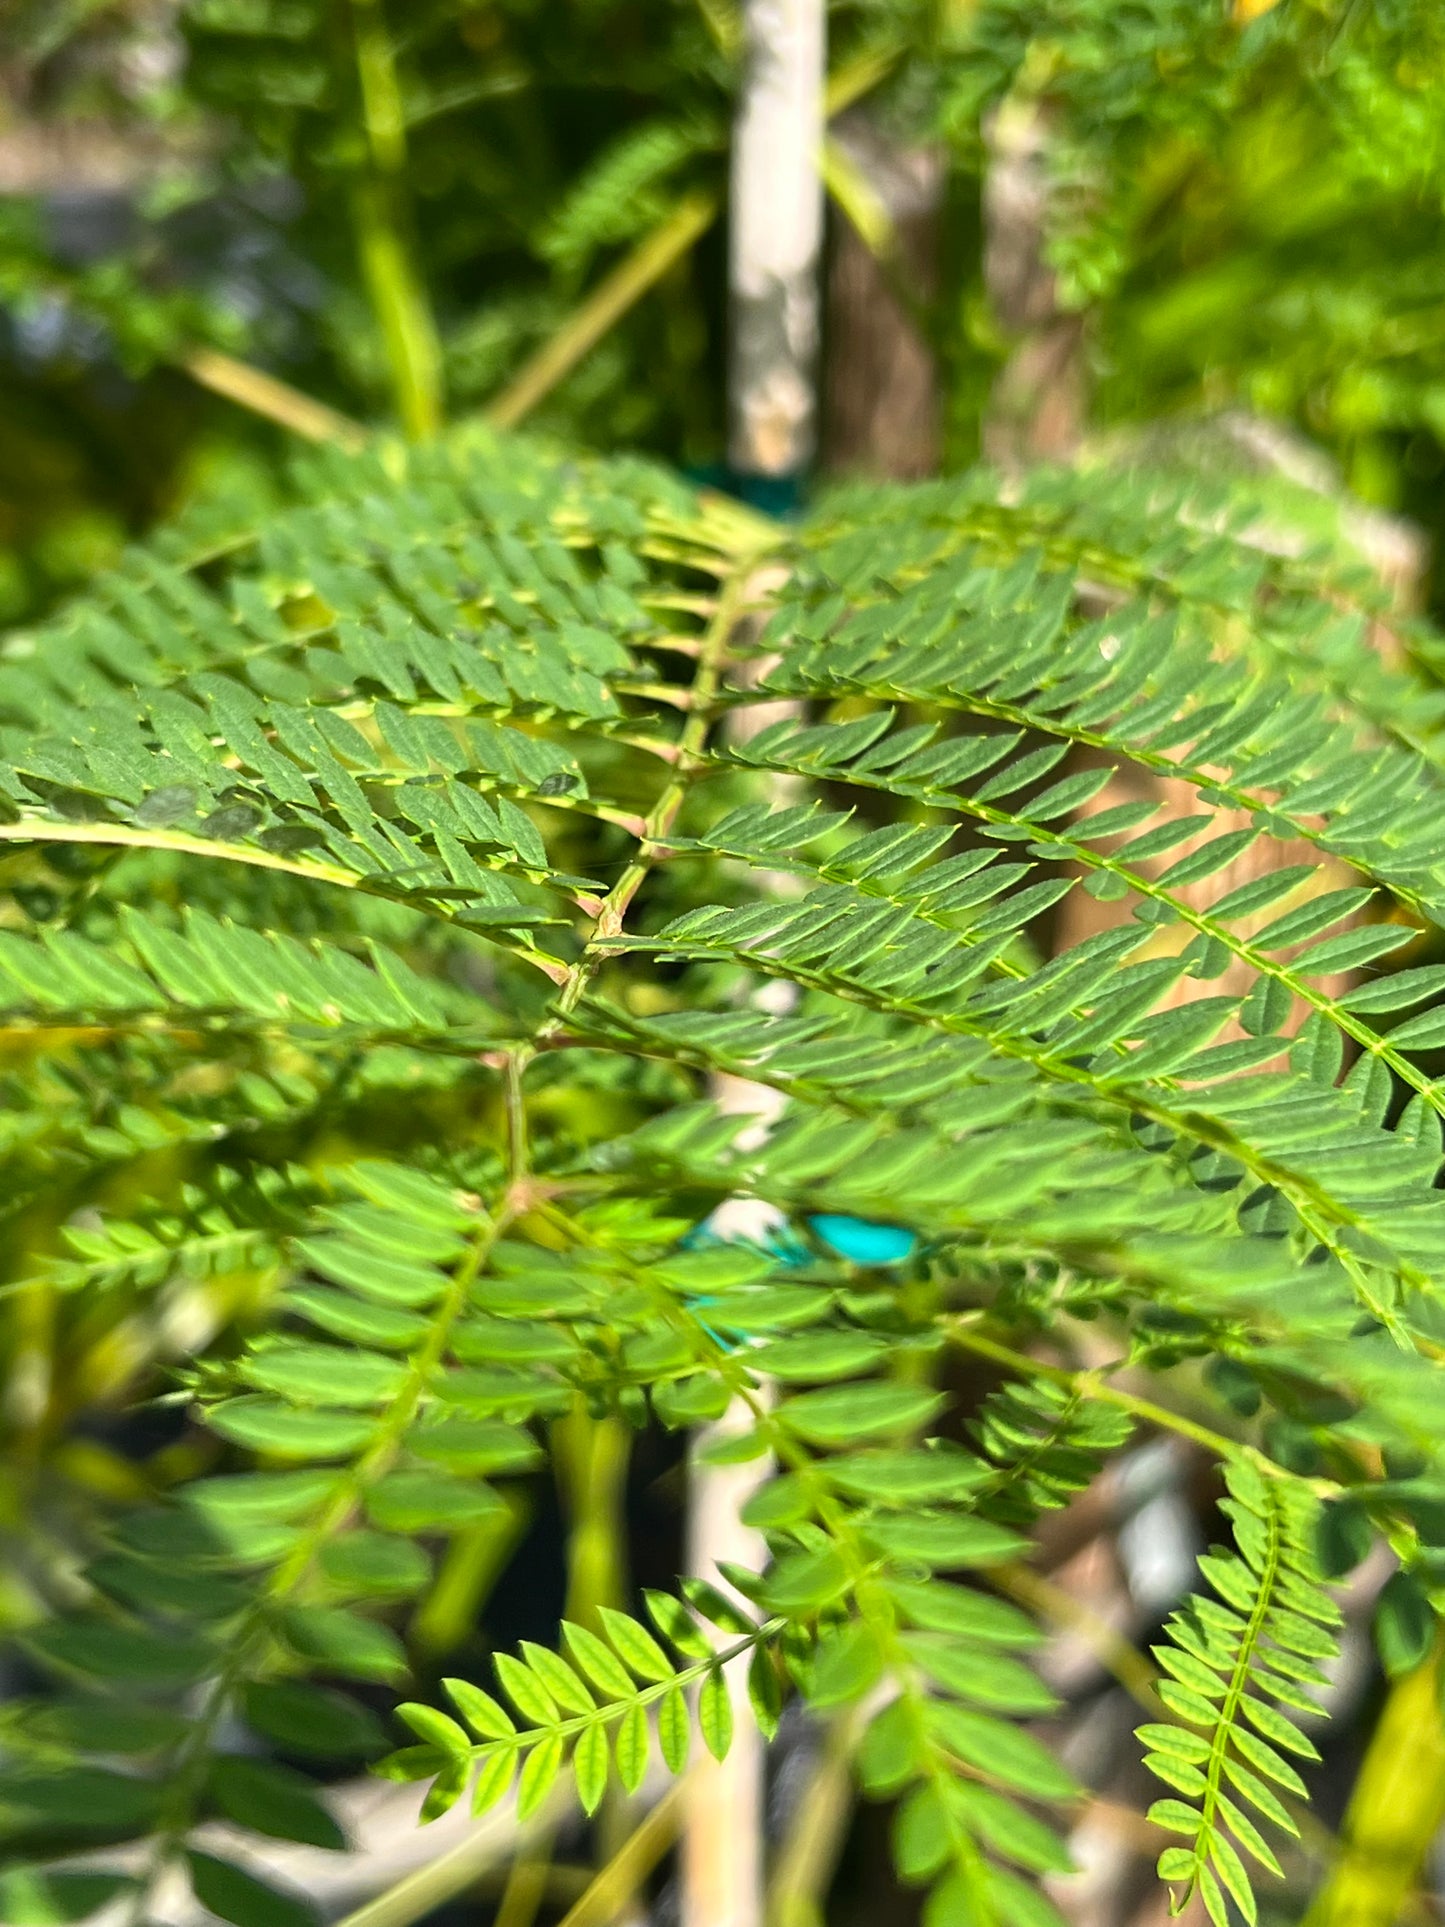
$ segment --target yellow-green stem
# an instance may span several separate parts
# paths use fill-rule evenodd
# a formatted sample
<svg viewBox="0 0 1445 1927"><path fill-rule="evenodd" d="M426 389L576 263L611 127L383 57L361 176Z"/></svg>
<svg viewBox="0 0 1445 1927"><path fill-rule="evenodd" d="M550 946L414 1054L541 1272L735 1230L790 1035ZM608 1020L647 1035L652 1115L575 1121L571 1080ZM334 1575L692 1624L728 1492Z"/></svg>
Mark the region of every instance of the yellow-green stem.
<svg viewBox="0 0 1445 1927"><path fill-rule="evenodd" d="M359 423L246 362L209 347L201 346L185 350L177 364L199 385L305 439L320 443L334 443L352 454L360 451L369 441L367 430Z"/></svg>
<svg viewBox="0 0 1445 1927"><path fill-rule="evenodd" d="M405 177L407 150L405 118L390 36L380 0L351 0L352 35L367 161L352 190L353 216L363 278L385 349L397 415L409 439L424 439L441 427L443 409L441 349L427 291L415 258Z"/></svg>
<svg viewBox="0 0 1445 1927"><path fill-rule="evenodd" d="M766 1927L825 1927L824 1907L854 1802L853 1761L873 1708L866 1700L834 1716L827 1726L822 1752L781 1843L766 1898Z"/></svg>
<svg viewBox="0 0 1445 1927"><path fill-rule="evenodd" d="M486 407L483 417L496 428L513 428L565 379L609 330L681 259L717 216L718 202L715 195L701 191L686 195L660 223L635 246L528 361Z"/></svg>
<svg viewBox="0 0 1445 1927"><path fill-rule="evenodd" d="M417 1650L434 1656L455 1650L474 1634L480 1609L532 1519L533 1507L524 1489L510 1488L502 1493L503 1508L476 1525L459 1530L451 1538L434 1583L410 1624L410 1641Z"/></svg>
<svg viewBox="0 0 1445 1927"><path fill-rule="evenodd" d="M638 1886L655 1867L676 1837L680 1820L683 1782L670 1789L615 1851L562 1920L558 1927L605 1927L624 1910Z"/></svg>
<svg viewBox="0 0 1445 1927"><path fill-rule="evenodd" d="M1441 1640L1438 1636L1434 1652L1418 1667L1392 1684L1358 1774L1343 1827L1343 1849L1305 1918L1305 1927L1391 1927L1408 1910L1430 1848L1445 1820L1445 1733L1440 1704Z"/></svg>
<svg viewBox="0 0 1445 1927"><path fill-rule="evenodd" d="M598 1607L621 1607L625 1588L625 1484L630 1452L630 1433L617 1417L592 1417L579 1394L572 1411L553 1428L554 1457L561 1476L568 1524L566 1617L591 1629L596 1627Z"/></svg>

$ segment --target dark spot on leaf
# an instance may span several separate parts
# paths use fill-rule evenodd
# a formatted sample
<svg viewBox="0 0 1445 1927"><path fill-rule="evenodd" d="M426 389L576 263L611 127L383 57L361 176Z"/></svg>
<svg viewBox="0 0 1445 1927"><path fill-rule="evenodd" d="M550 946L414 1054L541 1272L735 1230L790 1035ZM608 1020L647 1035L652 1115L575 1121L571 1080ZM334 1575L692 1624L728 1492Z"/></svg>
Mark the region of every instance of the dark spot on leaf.
<svg viewBox="0 0 1445 1927"><path fill-rule="evenodd" d="M249 835L262 820L262 812L252 805L244 803L226 804L209 814L200 825L200 834L217 839L231 840Z"/></svg>
<svg viewBox="0 0 1445 1927"><path fill-rule="evenodd" d="M13 892L16 902L29 918L36 923L46 922L57 913L60 907L60 899L54 891L43 887L17 886Z"/></svg>
<svg viewBox="0 0 1445 1927"><path fill-rule="evenodd" d="M137 826L144 828L161 828L194 814L197 797L194 787L188 784L165 785L149 793L135 810L133 820Z"/></svg>
<svg viewBox="0 0 1445 1927"><path fill-rule="evenodd" d="M542 797L546 797L563 795L576 788L579 780L574 772L558 770L548 774L538 786L536 793Z"/></svg>
<svg viewBox="0 0 1445 1927"><path fill-rule="evenodd" d="M297 824L276 826L263 832L256 840L266 851L282 855L295 854L315 846L323 840L321 832L310 826Z"/></svg>

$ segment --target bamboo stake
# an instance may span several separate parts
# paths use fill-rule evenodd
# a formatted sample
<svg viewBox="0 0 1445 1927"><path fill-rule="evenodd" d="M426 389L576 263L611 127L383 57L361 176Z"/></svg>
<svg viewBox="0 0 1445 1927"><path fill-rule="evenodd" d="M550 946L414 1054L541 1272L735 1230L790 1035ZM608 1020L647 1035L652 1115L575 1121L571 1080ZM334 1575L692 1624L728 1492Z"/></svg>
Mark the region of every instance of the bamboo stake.
<svg viewBox="0 0 1445 1927"><path fill-rule="evenodd" d="M734 1739L725 1760L702 1759L690 1771L686 1785L686 1820L681 1843L681 1927L763 1927L764 1745L747 1696L747 1656L726 1668L729 1697L734 1707ZM702 1456L709 1445L753 1427L753 1411L737 1399L723 1417L696 1437L689 1466L686 1570L716 1583L719 1560L760 1570L767 1557L761 1535L741 1522L742 1508L772 1468L767 1458L730 1465L709 1465Z"/></svg>

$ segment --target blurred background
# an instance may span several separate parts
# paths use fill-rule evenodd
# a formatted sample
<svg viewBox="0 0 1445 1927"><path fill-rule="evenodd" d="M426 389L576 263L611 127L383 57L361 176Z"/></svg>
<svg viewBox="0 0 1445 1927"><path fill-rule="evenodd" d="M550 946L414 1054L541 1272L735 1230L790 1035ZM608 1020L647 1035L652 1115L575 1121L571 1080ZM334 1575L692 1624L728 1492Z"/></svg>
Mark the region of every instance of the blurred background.
<svg viewBox="0 0 1445 1927"><path fill-rule="evenodd" d="M38 619L160 521L184 510L252 513L289 495L288 461L310 441L355 446L376 426L419 438L473 417L603 449L635 448L782 512L849 475L921 478L972 463L1151 461L1284 490L1297 538L1341 529L1403 607L1440 614L1439 536L1445 528L1445 5L1427 0L876 0L829 6L815 422L780 460L761 460L730 431L729 174L746 27L734 0L6 0L0 37L0 626ZM1072 1843L1082 1870L1055 1895L1078 1927L1146 1926L1163 1913L1131 1728L1150 1701L1149 1636L1189 1584L1217 1494L1188 1455L1155 1444L1062 1514L1019 1586L1057 1631L1044 1668L1066 1700L1069 1763L1099 1792ZM785 1727L770 1811L796 1882L774 1896L777 1927L911 1920L915 1903L888 1884L881 1813L850 1815L824 1735ZM405 1880L455 1846L360 1782L340 1791L372 1860L349 1874L325 1854L289 1868L331 1917L366 1927L493 1918L505 1840L432 1888ZM1351 1791L1389 1812L1377 1723L1387 1683L1366 1631L1389 1566L1365 1565L1350 1582L1351 1627L1319 1781L1319 1822L1277 1903L1279 1920L1301 1918ZM540 1516L491 1613L494 1637L530 1635L556 1619L564 1521ZM635 1576L666 1584L678 1551L677 1468L639 1460L630 1474L628 1558ZM167 1439L106 1421L76 1479L114 1480ZM1445 1810L1445 1745L1434 1711L1411 1771L1435 1773ZM556 1920L568 1902L565 1858L529 1906ZM97 1405L126 1403L147 1367L91 1389ZM1432 1917L1431 1875L1400 1917ZM1387 1927L1399 1896L1353 1914ZM0 1602L12 1622L27 1610L19 1583ZM653 1896L659 1922L677 1915L665 1884ZM28 1342L17 1326L5 1339L11 1368ZM1403 1678L1425 1648L1395 1654Z"/></svg>
<svg viewBox="0 0 1445 1927"><path fill-rule="evenodd" d="M152 523L199 493L266 491L287 437L317 421L245 379L255 369L350 417L415 431L478 411L593 445L639 447L706 475L726 460L726 179L744 33L734 0L477 0L309 0L7 0L0 58L0 619L28 620ZM1212 421L1208 461L1293 466L1311 483L1334 472L1354 496L1434 534L1445 510L1445 257L1441 248L1443 10L1417 0L842 0L828 8L827 222L820 431L813 479L860 469L911 476L991 457L1068 456L1113 434L1177 439Z"/></svg>

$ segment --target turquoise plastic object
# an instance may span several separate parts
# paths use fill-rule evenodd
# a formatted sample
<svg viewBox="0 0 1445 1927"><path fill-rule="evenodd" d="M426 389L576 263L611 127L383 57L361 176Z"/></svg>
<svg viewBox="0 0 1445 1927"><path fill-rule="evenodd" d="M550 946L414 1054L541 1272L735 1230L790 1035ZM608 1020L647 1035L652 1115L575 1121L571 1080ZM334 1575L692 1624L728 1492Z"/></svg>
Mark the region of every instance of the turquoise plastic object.
<svg viewBox="0 0 1445 1927"><path fill-rule="evenodd" d="M818 1214L806 1220L811 1230L843 1258L858 1265L877 1267L903 1263L916 1252L918 1240L915 1234L899 1226L863 1220L844 1214ZM785 1269L808 1263L808 1250L782 1227L769 1238L766 1248ZM694 1249L723 1242L705 1220L681 1240L682 1249ZM732 1352L740 1348L738 1340L726 1338L705 1321L702 1328L724 1349ZM719 1302L714 1295L702 1294L687 1299L689 1309L700 1313Z"/></svg>
<svg viewBox="0 0 1445 1927"><path fill-rule="evenodd" d="M862 1266L883 1266L900 1264L912 1256L918 1245L917 1235L901 1226L864 1220L841 1214L820 1214L808 1218L809 1226L819 1238L845 1259Z"/></svg>

